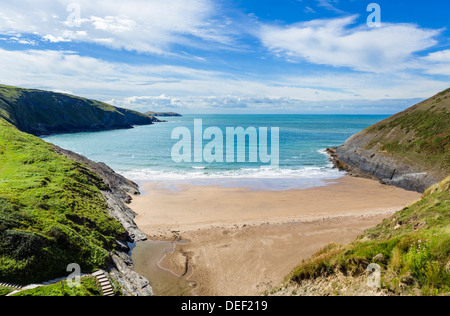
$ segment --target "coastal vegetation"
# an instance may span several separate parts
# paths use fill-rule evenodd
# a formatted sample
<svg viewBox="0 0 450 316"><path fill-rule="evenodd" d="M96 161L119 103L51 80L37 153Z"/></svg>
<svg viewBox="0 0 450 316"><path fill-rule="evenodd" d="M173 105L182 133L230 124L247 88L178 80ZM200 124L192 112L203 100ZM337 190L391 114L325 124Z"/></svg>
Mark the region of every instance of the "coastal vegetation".
<svg viewBox="0 0 450 316"><path fill-rule="evenodd" d="M11 296L21 296L19 297L34 296L48 297L51 296L102 296L102 291L101 286L98 281L95 277L83 277L80 281L80 287L69 287L66 281L62 281L54 284L38 287L34 289L26 290L20 292Z"/></svg>
<svg viewBox="0 0 450 316"><path fill-rule="evenodd" d="M154 117L115 107L100 102L57 93L4 86L0 86L0 280L23 285L42 282L67 275L66 267L72 263L78 263L84 273L107 267L117 246L117 240L126 240L127 232L121 223L111 217L103 192L112 190L99 176L85 165L56 152L54 146L33 135L52 133L128 128L141 124L151 124ZM450 294L450 177L445 178L450 172L450 88L432 98L367 129L353 138L361 148L416 167L444 180L428 189L421 200L405 208L366 233L349 245L330 245L299 266L288 278L286 282L300 287L304 282L340 274L351 277L365 275L368 264L377 263L382 269L382 289L390 294L446 295ZM95 279L85 277L81 288L73 290L58 284L21 292L20 296L79 295L99 295L100 291ZM0 296L11 293L12 288L0 287Z"/></svg>
<svg viewBox="0 0 450 316"><path fill-rule="evenodd" d="M145 113L145 114L152 117L181 117L181 115L177 113L173 112L157 112L149 111Z"/></svg>
<svg viewBox="0 0 450 316"><path fill-rule="evenodd" d="M368 230L354 242L348 245L330 245L320 251L297 267L287 279L286 284L301 286L304 281L313 281L319 278L330 278L334 275L341 274L350 277L366 275L366 270L370 263L375 263L381 266L381 288L389 294L406 295L450 295L450 176L438 184L434 185L425 192L421 200L405 208L391 217L375 228ZM275 289L272 293L276 293L280 289Z"/></svg>
<svg viewBox="0 0 450 316"><path fill-rule="evenodd" d="M135 125L147 125L152 124L152 119L148 116L135 111L115 107L102 102L87 99L66 94L38 90L26 89L2 85L0 85L0 117L17 127L21 131L38 136L59 133L94 131L131 128Z"/></svg>
<svg viewBox="0 0 450 316"><path fill-rule="evenodd" d="M445 179L450 173L450 88L434 96L366 129L347 140L342 146L328 149L336 167L347 171L351 174L377 179L383 183L422 193L430 186Z"/></svg>
<svg viewBox="0 0 450 316"><path fill-rule="evenodd" d="M418 166L435 174L441 178L450 175L450 88L431 98L414 106L371 127L362 133L374 135L365 147L368 149L376 148L402 162L412 165Z"/></svg>
<svg viewBox="0 0 450 316"><path fill-rule="evenodd" d="M51 145L36 137L22 132L4 119L0 118L0 280L24 285L48 280L67 275L66 268L69 263L79 263L85 272L105 267L109 259L108 252L114 250L117 238L126 233L121 224L109 216L107 206L99 189L108 189L98 176L88 170L82 165L56 153Z"/></svg>
<svg viewBox="0 0 450 316"><path fill-rule="evenodd" d="M5 296L14 291L14 289L6 286L0 286L0 297L3 296Z"/></svg>
<svg viewBox="0 0 450 316"><path fill-rule="evenodd" d="M450 88L429 99L368 128L352 137L342 146L328 150L337 167L359 175L367 175L378 178L384 182L419 191L424 184L435 179L441 179L425 191L421 199L385 220L378 226L368 230L354 242L348 245L331 244L297 267L287 279L282 287L274 289L271 294L282 293L288 288L292 290L292 295L300 293L310 293L312 287L317 295L331 294L330 287L338 294L342 281L351 284L350 293L355 294L357 288L366 293L369 287L361 282L367 281L369 265L373 263L381 266L381 292L388 295L450 295L450 127ZM418 170L433 176L417 177Z"/></svg>
<svg viewBox="0 0 450 316"><path fill-rule="evenodd" d="M163 120L161 120L157 117L179 117L183 116L179 114L174 112L157 112L149 111L145 113L154 123L166 122L168 121Z"/></svg>

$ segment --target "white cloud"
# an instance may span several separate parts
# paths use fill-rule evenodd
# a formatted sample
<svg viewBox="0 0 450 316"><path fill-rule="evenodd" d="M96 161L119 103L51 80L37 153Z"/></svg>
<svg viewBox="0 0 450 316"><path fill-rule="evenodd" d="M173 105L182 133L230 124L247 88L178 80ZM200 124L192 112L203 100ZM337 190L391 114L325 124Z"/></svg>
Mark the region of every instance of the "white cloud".
<svg viewBox="0 0 450 316"><path fill-rule="evenodd" d="M294 62L302 60L315 64L337 67L347 67L354 70L378 73L385 72L392 72L414 66L415 59L414 54L438 44L434 37L440 34L440 30L432 30L422 29L415 25L409 24L391 24L385 23L379 28L370 28L366 26L354 26L357 15L343 18L320 20L315 20L284 27L263 25L258 35L264 45L275 54L288 60Z"/></svg>
<svg viewBox="0 0 450 316"><path fill-rule="evenodd" d="M424 69L426 73L433 75L439 75L450 76L450 50L445 50L431 53L427 56L422 58L425 63Z"/></svg>
<svg viewBox="0 0 450 316"><path fill-rule="evenodd" d="M36 41L27 39L20 38L22 37L18 35L16 38L15 36L8 38L10 39L1 39L10 42L14 42L25 45L32 45L32 46L36 45Z"/></svg>
<svg viewBox="0 0 450 316"><path fill-rule="evenodd" d="M166 65L130 65L114 62L108 62L94 58L82 56L70 51L37 50L11 51L0 49L0 83L9 85L57 91L70 91L76 95L110 102L116 105L145 111L150 110L175 110L181 112L188 110L199 109L205 110L216 109L221 112L240 111L249 111L278 112L282 111L301 112L310 108L312 112L318 111L326 105L329 111L335 105L380 104L379 100L388 99L403 99L426 98L441 90L448 88L448 81L440 81L416 75L399 74L393 75L362 73L326 73L298 76L260 77L253 80L241 78L216 71L208 71L186 67Z"/></svg>
<svg viewBox="0 0 450 316"><path fill-rule="evenodd" d="M211 0L126 0L80 0L74 1L80 8L79 17L72 15L78 13L69 10L70 1L64 0L23 0L19 1L2 1L2 8L0 14L0 34L12 35L16 33L31 34L52 42L77 41L96 43L116 49L123 49L162 54L169 54L170 45L181 42L210 41L225 43L230 40L227 36L219 33L216 28L220 27L213 23L216 16L216 9Z"/></svg>
<svg viewBox="0 0 450 316"><path fill-rule="evenodd" d="M157 97L148 96L144 97L135 97L109 100L107 103L120 107L131 108L142 112L151 111L173 111L185 114L194 113L225 113L331 113L348 113L353 114L364 113L387 114L401 111L423 100L421 99L407 99L355 100L335 100L307 101L297 98L288 98L284 97L272 98L261 96L262 97L208 96L203 96L175 98L165 95Z"/></svg>
<svg viewBox="0 0 450 316"><path fill-rule="evenodd" d="M450 50L443 50L445 51L440 51L432 53L431 53L426 57L424 59L431 62L446 63L450 63Z"/></svg>
<svg viewBox="0 0 450 316"><path fill-rule="evenodd" d="M322 7L328 10L338 13L343 13L343 11L335 7L332 3L336 3L339 1L335 0L315 0L318 2L317 6L320 7Z"/></svg>
<svg viewBox="0 0 450 316"><path fill-rule="evenodd" d="M133 109L137 110L141 110L143 112L149 111L153 109L155 110L176 108L177 99L169 97L165 94L158 96L137 96L122 98L118 99L106 100L106 103L121 107Z"/></svg>

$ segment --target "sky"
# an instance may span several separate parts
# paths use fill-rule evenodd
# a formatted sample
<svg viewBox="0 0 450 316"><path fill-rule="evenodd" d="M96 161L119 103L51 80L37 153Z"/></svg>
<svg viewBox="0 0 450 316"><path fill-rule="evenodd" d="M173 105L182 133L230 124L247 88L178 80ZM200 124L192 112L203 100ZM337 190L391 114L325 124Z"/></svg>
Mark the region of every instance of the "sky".
<svg viewBox="0 0 450 316"><path fill-rule="evenodd" d="M393 114L450 87L450 36L449 23L450 1L442 0L154 0L28 0L10 1L0 0L0 84L55 91L77 95L140 111L173 111L185 114L245 114L268 113L329 114Z"/></svg>

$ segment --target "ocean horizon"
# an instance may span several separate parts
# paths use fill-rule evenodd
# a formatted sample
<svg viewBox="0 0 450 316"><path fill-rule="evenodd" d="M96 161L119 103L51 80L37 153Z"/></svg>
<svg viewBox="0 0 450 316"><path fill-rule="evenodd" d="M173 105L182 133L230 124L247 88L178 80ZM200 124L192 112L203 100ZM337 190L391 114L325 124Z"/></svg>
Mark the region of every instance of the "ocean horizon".
<svg viewBox="0 0 450 316"><path fill-rule="evenodd" d="M104 162L117 172L138 183L155 182L174 188L176 184L217 185L224 187L242 187L258 190L280 190L303 189L324 185L323 180L336 179L344 175L333 167L324 149L343 144L348 138L362 130L388 117L384 115L222 115L191 115L163 118L169 122L145 126L138 126L132 129L55 135L43 137L46 141L80 154L98 162ZM247 162L219 163L174 162L171 155L172 148L178 141L171 138L172 131L179 127L186 127L193 132L195 120L202 120L204 128L218 127L225 133L227 127L256 127L279 128L279 168L258 162L248 162L249 143L248 139L246 145ZM204 146L208 141L203 141Z"/></svg>

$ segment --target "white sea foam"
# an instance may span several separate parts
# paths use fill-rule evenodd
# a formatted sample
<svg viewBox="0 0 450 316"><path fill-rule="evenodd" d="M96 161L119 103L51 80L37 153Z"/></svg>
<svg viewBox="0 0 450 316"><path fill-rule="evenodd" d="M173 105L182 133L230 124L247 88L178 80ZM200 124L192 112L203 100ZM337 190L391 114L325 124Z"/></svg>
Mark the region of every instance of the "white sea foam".
<svg viewBox="0 0 450 316"><path fill-rule="evenodd" d="M144 169L121 172L124 176L136 181L161 181L180 180L203 179L335 179L340 177L344 174L336 169L332 169L331 165L324 167L306 167L298 169L293 169L281 168L277 169L267 168L245 168L233 170L219 171L212 171L203 167L196 167L188 171L187 169L179 170L164 170Z"/></svg>

